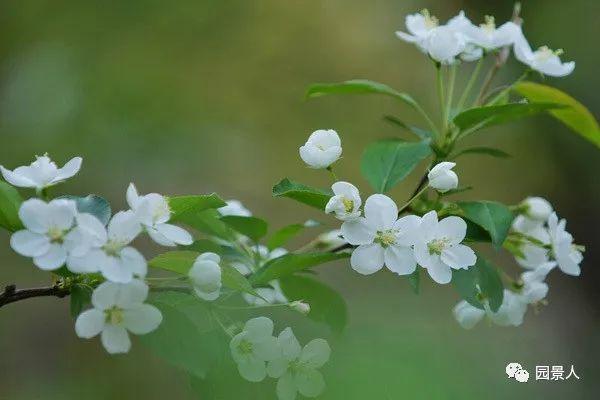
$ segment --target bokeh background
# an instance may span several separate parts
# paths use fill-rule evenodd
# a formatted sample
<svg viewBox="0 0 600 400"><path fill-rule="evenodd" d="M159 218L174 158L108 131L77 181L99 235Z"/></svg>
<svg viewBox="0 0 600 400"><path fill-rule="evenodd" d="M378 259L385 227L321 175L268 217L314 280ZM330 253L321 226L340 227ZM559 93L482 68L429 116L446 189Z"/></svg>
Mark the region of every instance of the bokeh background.
<svg viewBox="0 0 600 400"><path fill-rule="evenodd" d="M30 162L35 154L49 153L60 165L76 154L85 157L81 174L60 189L75 194L99 193L109 199L115 209L125 208L124 190L132 179L144 193L189 194L217 192L225 198L239 198L258 215L268 218L275 227L316 217L334 226L335 222L290 200L271 198L271 186L286 175L316 186L330 184L327 174L305 169L296 152L309 133L318 128L335 128L343 139L344 157L337 167L338 175L359 185L366 194L368 185L358 172L361 150L371 141L400 134L380 118L387 113L415 123L419 120L405 107L381 97L335 97L303 101L307 84L367 77L411 93L429 109L435 107L434 68L415 48L395 38L394 31L404 27L404 15L427 7L443 21L463 9L476 22L493 13L500 22L511 17L511 1L409 1L397 0L349 1L211 0L147 1L3 0L0 4L0 163L10 168ZM353 272L345 262L321 267L320 278L342 293L348 303L349 325L342 337L330 338L334 355L324 370L328 387L322 399L507 399L593 399L600 394L600 344L598 247L600 234L599 150L545 116L489 130L469 140L471 144L495 145L513 155L508 161L476 156L464 157L457 169L463 183L477 187L467 197L499 200L511 205L534 193L550 199L579 242L587 246L582 276L576 279L556 272L550 276L549 305L536 314L530 310L521 328L503 328L481 325L468 332L454 322L450 309L459 299L450 286L440 287L423 278L422 294L414 295L405 280L384 272L365 278ZM187 375L161 361L137 342L127 357L109 357L97 342L76 339L66 300L34 299L0 309L0 399L209 399L208 393L192 393ZM577 97L598 116L598 48L600 4L594 0L527 0L523 2L524 29L532 44L566 49L564 58L578 62L573 75L548 82ZM10 251L7 234L0 233L0 283L27 286L46 283L47 275ZM574 365L581 381L516 383L505 378L504 367L510 361L521 362L532 374L536 365ZM219 377L243 391L236 398L274 399L274 381L260 394L251 394L236 373ZM418 179L417 172L391 192L398 203L407 197ZM291 317L304 342L322 328ZM512 59L495 82L502 83L518 76L523 68ZM494 259L513 275L519 272L511 258L497 254ZM215 398L235 398L225 393Z"/></svg>

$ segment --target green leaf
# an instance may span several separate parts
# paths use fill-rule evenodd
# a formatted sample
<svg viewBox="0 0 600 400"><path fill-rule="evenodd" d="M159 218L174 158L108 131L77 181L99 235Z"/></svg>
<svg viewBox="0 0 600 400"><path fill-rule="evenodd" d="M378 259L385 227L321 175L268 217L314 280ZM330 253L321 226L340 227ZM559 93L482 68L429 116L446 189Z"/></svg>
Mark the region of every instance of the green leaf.
<svg viewBox="0 0 600 400"><path fill-rule="evenodd" d="M510 154L507 153L501 150L489 147L473 147L471 148L464 149L456 153L453 158L455 159L462 155L469 154L479 154L486 155L498 158L511 158Z"/></svg>
<svg viewBox="0 0 600 400"><path fill-rule="evenodd" d="M322 211L329 200L333 195L333 191L314 188L295 182L289 180L287 177L273 187L273 197L287 197L302 203L316 208Z"/></svg>
<svg viewBox="0 0 600 400"><path fill-rule="evenodd" d="M223 216L220 220L230 226L231 228L256 242L266 235L268 228L267 222L262 219L256 217L236 216Z"/></svg>
<svg viewBox="0 0 600 400"><path fill-rule="evenodd" d="M388 139L374 142L368 145L363 154L361 161L361 172L377 193L384 193L388 191L396 184L405 178L416 166L421 161L431 154L431 150L427 142L407 142L396 139Z"/></svg>
<svg viewBox="0 0 600 400"><path fill-rule="evenodd" d="M22 229L23 226L18 215L19 208L23 200L15 188L4 182L0 182L0 226L12 232Z"/></svg>
<svg viewBox="0 0 600 400"><path fill-rule="evenodd" d="M480 226L488 232L494 245L500 248L505 240L514 218L513 214L508 207L498 202L486 201L474 201L472 202L458 202L457 204L463 212L465 218Z"/></svg>
<svg viewBox="0 0 600 400"><path fill-rule="evenodd" d="M285 226L281 228L271 235L267 242L267 246L270 251L276 248L284 245L290 240L294 237L302 232L305 228L309 227L318 226L319 224L313 221L308 221L303 224L293 224Z"/></svg>
<svg viewBox="0 0 600 400"><path fill-rule="evenodd" d="M73 318L77 317L82 311L84 307L91 303L91 298L93 290L90 286L78 284L73 284L70 289L70 313Z"/></svg>
<svg viewBox="0 0 600 400"><path fill-rule="evenodd" d="M70 199L75 201L79 212L93 215L105 225L107 225L112 215L111 206L107 200L97 195L90 194L84 197L74 196L69 195L61 196L60 198Z"/></svg>
<svg viewBox="0 0 600 400"><path fill-rule="evenodd" d="M563 105L555 103L514 103L510 104L479 107L467 110L459 114L453 119L453 123L463 132L468 130L475 131L490 126L509 122L543 112L559 108L564 108Z"/></svg>
<svg viewBox="0 0 600 400"><path fill-rule="evenodd" d="M230 265L224 265L221 267L222 273L221 279L224 286L230 289L248 293L257 296L257 294L250 283L245 276L241 274L238 270Z"/></svg>
<svg viewBox="0 0 600 400"><path fill-rule="evenodd" d="M484 299L488 302L490 309L495 312L499 309L503 301L504 289L502 281L495 266L488 262L479 254L477 254L477 260L476 264L467 270L461 269L452 271L452 284L464 300L477 307L483 310L484 306L481 300Z"/></svg>
<svg viewBox="0 0 600 400"><path fill-rule="evenodd" d="M149 261L148 264L150 267L162 269L178 273L183 275L187 275L189 270L192 266L196 259L200 254L199 252L182 250L183 251L172 251L161 254Z"/></svg>
<svg viewBox="0 0 600 400"><path fill-rule="evenodd" d="M479 299L479 290L477 289L478 277L475 265L467 269L458 269L452 271L452 285L462 298L475 307L482 309L484 308Z"/></svg>
<svg viewBox="0 0 600 400"><path fill-rule="evenodd" d="M206 239L201 239L193 242L191 245L183 247L185 250L192 251L200 253L210 252L215 253L221 255L223 252L223 247L220 245L210 240Z"/></svg>
<svg viewBox="0 0 600 400"><path fill-rule="evenodd" d="M600 148L600 129L597 121L590 111L583 105L569 95L555 88L532 82L521 82L513 86L513 90L526 98L532 102L551 102L563 105L568 107L562 109L552 110L549 113L554 117L585 138Z"/></svg>
<svg viewBox="0 0 600 400"><path fill-rule="evenodd" d="M396 90L384 84L368 80L357 79L336 83L322 83L312 84L307 91L306 98L313 98L333 94L381 94L393 97L409 105L414 108L418 107L417 103L410 95Z"/></svg>
<svg viewBox="0 0 600 400"><path fill-rule="evenodd" d="M150 302L158 307L164 319L158 329L148 334L140 336L140 341L152 351L169 363L198 377L205 377L208 371L217 363L219 355L224 347L217 332L212 329L213 324L210 318L210 314L198 300L193 303L186 300L192 296L182 294L171 301L165 301L165 295ZM188 305L185 309L179 305L181 301Z"/></svg>
<svg viewBox="0 0 600 400"><path fill-rule="evenodd" d="M178 215L177 218L170 218L174 222L180 222L186 224L199 231L225 240L231 240L235 238L234 232L229 227L229 226L219 219L223 216L216 210L210 209L198 212L188 212Z"/></svg>
<svg viewBox="0 0 600 400"><path fill-rule="evenodd" d="M347 324L347 311L345 302L340 294L328 286L310 277L294 275L295 276L288 276L280 280L281 288L286 297L291 301L302 300L310 305L310 310L308 317L318 322L322 322L326 324L331 328L333 332L341 333Z"/></svg>
<svg viewBox="0 0 600 400"><path fill-rule="evenodd" d="M265 284L272 280L281 278L302 270L308 269L321 264L349 257L350 255L346 253L302 253L300 254L287 254L281 257L276 258L269 261L251 276L250 281L255 285Z"/></svg>
<svg viewBox="0 0 600 400"><path fill-rule="evenodd" d="M423 140L430 139L434 138L434 134L430 131L407 124L402 121L394 116L386 115L383 119L410 132L414 134Z"/></svg>
<svg viewBox="0 0 600 400"><path fill-rule="evenodd" d="M408 281L411 287L415 294L419 294L420 290L420 270L418 267L413 273L407 276Z"/></svg>
<svg viewBox="0 0 600 400"><path fill-rule="evenodd" d="M219 208L225 206L226 204L219 196L214 193L209 195L195 195L171 197L169 199L169 206L171 210L171 219L176 220L187 214L192 214L201 212L205 210Z"/></svg>

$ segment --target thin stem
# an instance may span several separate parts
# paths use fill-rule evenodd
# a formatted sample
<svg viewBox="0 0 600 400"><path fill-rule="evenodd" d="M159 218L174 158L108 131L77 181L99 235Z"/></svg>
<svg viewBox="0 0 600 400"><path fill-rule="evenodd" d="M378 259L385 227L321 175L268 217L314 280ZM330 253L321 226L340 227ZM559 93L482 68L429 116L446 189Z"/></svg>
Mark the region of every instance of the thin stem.
<svg viewBox="0 0 600 400"><path fill-rule="evenodd" d="M420 196L423 192L427 190L429 186L427 185L425 185L415 194L401 207L400 207L398 212L399 214L403 212L407 207L409 207L412 202L413 201Z"/></svg>
<svg viewBox="0 0 600 400"><path fill-rule="evenodd" d="M446 130L447 120L446 121L445 100L444 87L442 66L438 64L436 72L436 76L437 90L441 113L442 117L442 130L441 134L444 135Z"/></svg>
<svg viewBox="0 0 600 400"><path fill-rule="evenodd" d="M475 105L481 104L481 102L488 90L494 78L499 70L501 66L498 62L495 62L490 70L487 75L481 88L476 100L474 104Z"/></svg>
<svg viewBox="0 0 600 400"><path fill-rule="evenodd" d="M448 88L447 99L445 110L445 114L444 119L445 127L447 127L448 121L450 117L452 102L454 94L454 88L455 84L457 67L454 63L450 68L449 84Z"/></svg>
<svg viewBox="0 0 600 400"><path fill-rule="evenodd" d="M457 105L457 110L460 112L464 106L464 105L468 98L475 83L476 82L482 67L484 63L484 57L482 57L477 63L473 71L461 96Z"/></svg>
<svg viewBox="0 0 600 400"><path fill-rule="evenodd" d="M211 314L220 327L221 327L225 334L226 334L231 338L235 337L234 336L225 326L216 313L211 311Z"/></svg>
<svg viewBox="0 0 600 400"><path fill-rule="evenodd" d="M431 118L426 112L419 104L416 103L412 106L414 106L414 108L425 120L434 133L439 134L439 130Z"/></svg>
<svg viewBox="0 0 600 400"><path fill-rule="evenodd" d="M326 168L330 173L332 176L334 180L334 182L337 182L339 180L333 169L333 167L331 165Z"/></svg>
<svg viewBox="0 0 600 400"><path fill-rule="evenodd" d="M514 85L522 81L527 77L531 70L527 69L517 80L510 85L506 87L502 90L494 97L489 101L485 104L493 105L494 104L512 89Z"/></svg>

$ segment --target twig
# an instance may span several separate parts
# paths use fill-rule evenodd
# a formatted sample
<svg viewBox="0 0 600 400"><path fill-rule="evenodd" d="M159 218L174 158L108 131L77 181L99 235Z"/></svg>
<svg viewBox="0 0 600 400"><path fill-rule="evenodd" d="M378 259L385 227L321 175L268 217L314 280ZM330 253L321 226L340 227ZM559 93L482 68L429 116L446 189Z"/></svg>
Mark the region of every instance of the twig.
<svg viewBox="0 0 600 400"><path fill-rule="evenodd" d="M64 298L70 294L70 290L56 286L22 289L17 289L16 285L12 284L6 286L4 290L0 295L0 307L4 306L4 305L31 298L40 297L51 297Z"/></svg>

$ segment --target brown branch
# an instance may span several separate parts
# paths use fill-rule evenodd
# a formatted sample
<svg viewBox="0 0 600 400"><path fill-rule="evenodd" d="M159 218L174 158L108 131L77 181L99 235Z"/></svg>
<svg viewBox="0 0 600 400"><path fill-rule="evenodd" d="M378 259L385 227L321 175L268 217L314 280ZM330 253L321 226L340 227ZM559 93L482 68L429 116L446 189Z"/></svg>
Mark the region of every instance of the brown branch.
<svg viewBox="0 0 600 400"><path fill-rule="evenodd" d="M63 298L69 295L70 291L67 289L56 286L42 287L37 288L17 289L16 285L12 284L6 286L4 290L0 295L0 308L8 304L31 298L40 297L52 297Z"/></svg>

